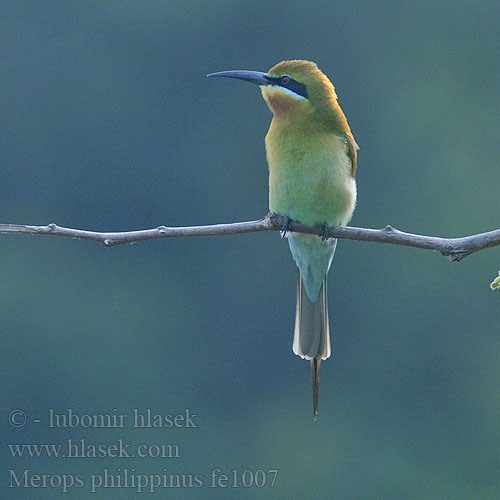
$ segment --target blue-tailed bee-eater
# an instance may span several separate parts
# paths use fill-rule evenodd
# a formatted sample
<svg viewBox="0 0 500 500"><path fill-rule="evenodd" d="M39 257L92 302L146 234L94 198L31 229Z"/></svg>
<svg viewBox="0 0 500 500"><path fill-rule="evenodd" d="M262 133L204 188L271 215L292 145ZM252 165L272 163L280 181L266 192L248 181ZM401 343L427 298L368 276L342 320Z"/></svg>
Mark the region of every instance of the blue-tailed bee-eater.
<svg viewBox="0 0 500 500"><path fill-rule="evenodd" d="M274 116L265 139L267 161L269 166L269 211L286 217L286 221L295 221L308 226L347 225L351 218L356 204L356 188L355 177L358 148L344 114L338 103L334 87L326 75L320 71L314 62L303 60L287 60L274 65L267 73L242 70L217 72L207 75L242 79L259 85L264 99ZM313 393L313 417L317 417L320 362L331 355L326 278L331 265L337 243L336 239L298 233L287 232L289 247L298 269L297 294L293 348L294 353L310 361Z"/></svg>

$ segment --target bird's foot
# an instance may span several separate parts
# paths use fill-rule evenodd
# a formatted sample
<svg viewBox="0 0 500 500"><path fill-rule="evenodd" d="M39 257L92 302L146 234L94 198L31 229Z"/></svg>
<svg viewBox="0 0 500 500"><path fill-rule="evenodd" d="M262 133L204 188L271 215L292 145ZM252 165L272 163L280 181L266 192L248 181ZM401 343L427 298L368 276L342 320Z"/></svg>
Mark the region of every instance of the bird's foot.
<svg viewBox="0 0 500 500"><path fill-rule="evenodd" d="M328 226L325 222L319 235L322 241L324 241L328 240L329 236L328 235Z"/></svg>
<svg viewBox="0 0 500 500"><path fill-rule="evenodd" d="M292 232L292 223L291 219L287 216L282 216L284 217L284 221L280 233L282 239L285 238L288 232Z"/></svg>

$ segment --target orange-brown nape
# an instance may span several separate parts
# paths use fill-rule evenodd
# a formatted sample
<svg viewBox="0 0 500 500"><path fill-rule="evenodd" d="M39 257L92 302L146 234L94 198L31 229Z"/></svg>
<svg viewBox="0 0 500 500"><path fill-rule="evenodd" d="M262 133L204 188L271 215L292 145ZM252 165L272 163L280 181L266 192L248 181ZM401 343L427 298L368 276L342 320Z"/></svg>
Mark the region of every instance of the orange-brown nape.
<svg viewBox="0 0 500 500"><path fill-rule="evenodd" d="M269 76L276 76L289 75L294 79L306 85L309 90L308 95L308 99L323 98L328 98L337 101L337 97L333 85L326 75L319 69L316 63L305 60L287 60L279 62L271 68L268 73Z"/></svg>

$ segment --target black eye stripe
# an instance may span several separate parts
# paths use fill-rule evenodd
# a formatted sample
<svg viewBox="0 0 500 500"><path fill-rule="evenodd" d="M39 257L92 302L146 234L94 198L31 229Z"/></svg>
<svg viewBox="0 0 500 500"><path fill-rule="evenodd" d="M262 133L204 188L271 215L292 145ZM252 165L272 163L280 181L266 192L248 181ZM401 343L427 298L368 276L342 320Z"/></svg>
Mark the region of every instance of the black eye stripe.
<svg viewBox="0 0 500 500"><path fill-rule="evenodd" d="M284 75L280 77L268 77L272 85L280 86L286 88L299 95L305 98L308 97L306 85L295 80L288 75Z"/></svg>

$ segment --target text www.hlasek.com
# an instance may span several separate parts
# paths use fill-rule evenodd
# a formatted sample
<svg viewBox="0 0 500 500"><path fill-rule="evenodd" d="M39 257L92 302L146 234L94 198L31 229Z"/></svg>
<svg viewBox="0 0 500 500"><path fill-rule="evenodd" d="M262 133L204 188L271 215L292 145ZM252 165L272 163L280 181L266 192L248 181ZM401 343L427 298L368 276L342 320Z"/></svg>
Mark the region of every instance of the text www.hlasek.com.
<svg viewBox="0 0 500 500"><path fill-rule="evenodd" d="M91 494L103 489L127 489L140 493L146 492L154 493L161 489L174 488L199 488L206 486L213 488L250 488L254 487L259 488L269 487L273 489L278 473L278 469L246 469L242 470L234 469L226 473L219 468L214 468L208 475L187 473L170 474L165 467L160 474L149 474L137 473L135 468L119 468L112 470L105 468L97 474L90 474L88 478L81 474L35 474L29 469L19 472L9 470L9 488L27 488L42 489L46 488L57 489L64 493L68 492L74 488L83 488L86 484Z"/></svg>
<svg viewBox="0 0 500 500"><path fill-rule="evenodd" d="M83 439L74 440L70 438L64 444L60 443L44 444L9 444L8 447L13 458L125 458L181 458L178 444L157 443L133 445L129 443L125 443L123 439L119 439L110 444L95 444Z"/></svg>

